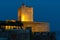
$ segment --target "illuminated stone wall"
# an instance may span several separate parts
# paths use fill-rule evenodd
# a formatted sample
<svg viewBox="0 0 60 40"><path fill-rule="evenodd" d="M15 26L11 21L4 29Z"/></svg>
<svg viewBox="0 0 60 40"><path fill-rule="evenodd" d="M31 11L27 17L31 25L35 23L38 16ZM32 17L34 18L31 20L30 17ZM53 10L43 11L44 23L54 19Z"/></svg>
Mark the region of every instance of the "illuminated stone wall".
<svg viewBox="0 0 60 40"><path fill-rule="evenodd" d="M18 9L18 21L33 21L33 8L31 7L27 7L23 5L22 6L22 7Z"/></svg>
<svg viewBox="0 0 60 40"><path fill-rule="evenodd" d="M24 28L28 27L32 27L32 31L35 32L49 32L49 24L46 22L23 22L24 26L23 25Z"/></svg>

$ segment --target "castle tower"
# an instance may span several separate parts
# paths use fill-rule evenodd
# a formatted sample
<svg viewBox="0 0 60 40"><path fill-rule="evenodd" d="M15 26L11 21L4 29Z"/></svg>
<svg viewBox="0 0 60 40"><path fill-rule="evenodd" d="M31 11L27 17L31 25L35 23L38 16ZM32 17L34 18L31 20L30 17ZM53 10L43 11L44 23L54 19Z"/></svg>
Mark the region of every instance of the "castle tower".
<svg viewBox="0 0 60 40"><path fill-rule="evenodd" d="M18 21L33 21L33 8L31 7L27 7L27 6L23 4L21 7L21 8L18 9Z"/></svg>

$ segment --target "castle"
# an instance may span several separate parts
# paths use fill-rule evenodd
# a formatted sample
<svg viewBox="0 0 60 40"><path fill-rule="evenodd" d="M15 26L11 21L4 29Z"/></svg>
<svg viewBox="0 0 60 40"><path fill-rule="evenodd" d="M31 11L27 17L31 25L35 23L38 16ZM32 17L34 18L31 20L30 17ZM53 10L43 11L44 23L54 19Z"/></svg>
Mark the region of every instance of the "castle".
<svg viewBox="0 0 60 40"><path fill-rule="evenodd" d="M0 21L0 40L56 40L55 36L55 32L50 32L49 29L49 23L45 22L34 22L33 19L33 7L27 7L26 5L22 5L19 9L18 7L18 20L12 20ZM21 28L22 25L22 30ZM3 29L2 30L2 28L3 28Z"/></svg>
<svg viewBox="0 0 60 40"><path fill-rule="evenodd" d="M33 17L34 13L33 12L33 7L30 7L23 4L18 10L18 21L22 21L24 25L24 28L28 27L32 27L32 31L35 32L49 32L49 23L45 22L34 22Z"/></svg>

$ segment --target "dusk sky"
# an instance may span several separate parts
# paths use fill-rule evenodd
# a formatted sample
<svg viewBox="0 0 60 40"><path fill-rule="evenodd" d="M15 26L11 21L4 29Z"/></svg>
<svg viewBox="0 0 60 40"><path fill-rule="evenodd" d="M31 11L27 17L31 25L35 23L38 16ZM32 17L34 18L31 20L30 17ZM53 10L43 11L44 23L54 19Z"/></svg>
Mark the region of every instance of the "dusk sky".
<svg viewBox="0 0 60 40"><path fill-rule="evenodd" d="M22 3L23 3L28 6L32 6L34 9L34 21L39 22L48 22L50 25L50 31L54 31L59 33L60 31L60 1L58 0L0 0L0 20L13 20L11 19L16 20L17 20L18 16L17 17L18 12L18 8L21 7ZM59 34L59 36L60 36L60 35Z"/></svg>

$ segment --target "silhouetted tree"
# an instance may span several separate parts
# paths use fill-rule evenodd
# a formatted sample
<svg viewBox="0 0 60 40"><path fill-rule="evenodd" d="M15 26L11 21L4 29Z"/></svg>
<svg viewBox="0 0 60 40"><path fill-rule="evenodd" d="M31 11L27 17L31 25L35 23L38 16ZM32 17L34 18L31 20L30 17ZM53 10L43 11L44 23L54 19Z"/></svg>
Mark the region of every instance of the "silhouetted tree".
<svg viewBox="0 0 60 40"><path fill-rule="evenodd" d="M20 21L16 21L18 27L19 26L22 30L23 23Z"/></svg>

